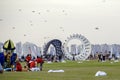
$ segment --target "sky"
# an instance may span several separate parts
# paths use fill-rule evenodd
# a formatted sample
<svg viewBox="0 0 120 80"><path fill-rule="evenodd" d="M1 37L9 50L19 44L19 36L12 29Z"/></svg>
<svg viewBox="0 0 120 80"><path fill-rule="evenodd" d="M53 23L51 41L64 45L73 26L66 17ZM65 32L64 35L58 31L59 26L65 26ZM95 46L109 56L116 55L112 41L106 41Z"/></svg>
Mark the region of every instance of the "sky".
<svg viewBox="0 0 120 80"><path fill-rule="evenodd" d="M27 42L31 42L36 44L37 45L41 45L50 40L54 39L58 39L62 41L63 42L71 35L76 34L80 34L84 36L93 44L105 44L103 43L112 44L120 44L120 37L119 39L120 31L120 0L0 0L0 42L4 42L9 39L13 40L13 42L18 43L16 42L22 41L22 43Z"/></svg>

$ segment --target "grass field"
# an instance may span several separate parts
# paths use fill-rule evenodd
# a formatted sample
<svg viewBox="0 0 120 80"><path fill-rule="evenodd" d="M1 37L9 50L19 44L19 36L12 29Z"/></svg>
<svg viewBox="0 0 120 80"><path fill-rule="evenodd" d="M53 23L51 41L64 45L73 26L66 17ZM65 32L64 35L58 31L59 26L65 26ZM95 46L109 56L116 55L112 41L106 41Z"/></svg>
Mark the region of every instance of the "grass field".
<svg viewBox="0 0 120 80"><path fill-rule="evenodd" d="M114 62L112 63L108 61L106 62L89 61L85 61L81 63L78 63L78 61L66 61L66 63L53 63L49 64L45 62L43 66L43 71L35 72L5 72L2 74L0 74L0 80L120 80L120 62L114 63ZM103 71L105 71L107 74L107 76L101 76L95 77L95 73L100 70ZM49 70L51 69L55 69L54 70L58 69L62 69L66 72L56 73L48 73L48 69Z"/></svg>

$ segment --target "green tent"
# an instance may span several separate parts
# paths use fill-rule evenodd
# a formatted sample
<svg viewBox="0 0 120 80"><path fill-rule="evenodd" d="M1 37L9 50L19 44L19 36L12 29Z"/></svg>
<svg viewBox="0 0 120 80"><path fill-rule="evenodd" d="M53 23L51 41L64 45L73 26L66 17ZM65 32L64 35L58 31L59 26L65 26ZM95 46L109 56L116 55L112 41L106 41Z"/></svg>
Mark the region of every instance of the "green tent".
<svg viewBox="0 0 120 80"><path fill-rule="evenodd" d="M8 50L14 50L15 48L13 41L9 40L8 40L4 43L3 48L3 49Z"/></svg>

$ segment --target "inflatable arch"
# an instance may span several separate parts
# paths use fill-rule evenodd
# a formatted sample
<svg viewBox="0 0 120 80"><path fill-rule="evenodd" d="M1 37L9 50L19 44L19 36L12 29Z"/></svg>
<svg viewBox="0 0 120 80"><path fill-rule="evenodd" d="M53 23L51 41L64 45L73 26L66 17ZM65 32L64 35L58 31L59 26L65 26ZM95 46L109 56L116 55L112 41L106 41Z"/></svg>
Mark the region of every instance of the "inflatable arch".
<svg viewBox="0 0 120 80"><path fill-rule="evenodd" d="M61 41L57 39L54 39L50 41L45 45L44 52L43 52L46 57L47 53L47 52L51 44L55 47L56 55L62 58L63 54L62 50L61 46L62 48L62 42Z"/></svg>

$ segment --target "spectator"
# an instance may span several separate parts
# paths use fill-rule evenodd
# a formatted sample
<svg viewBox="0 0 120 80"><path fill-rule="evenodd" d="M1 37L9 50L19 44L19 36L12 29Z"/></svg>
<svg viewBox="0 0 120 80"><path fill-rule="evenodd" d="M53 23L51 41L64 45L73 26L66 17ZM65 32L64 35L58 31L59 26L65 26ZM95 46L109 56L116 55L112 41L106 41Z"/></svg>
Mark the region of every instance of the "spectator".
<svg viewBox="0 0 120 80"><path fill-rule="evenodd" d="M16 71L22 71L22 67L19 61L17 59L16 64Z"/></svg>
<svg viewBox="0 0 120 80"><path fill-rule="evenodd" d="M37 56L36 63L37 61L37 67L39 63L40 65L40 69L42 72L42 69L44 61L42 58L42 55L41 57Z"/></svg>
<svg viewBox="0 0 120 80"><path fill-rule="evenodd" d="M29 69L30 67L29 62L31 59L31 54L29 54L27 55L25 61L26 59L26 63L28 67Z"/></svg>
<svg viewBox="0 0 120 80"><path fill-rule="evenodd" d="M102 61L102 56L103 58L102 53L101 51L99 55L98 53L98 62L101 61Z"/></svg>
<svg viewBox="0 0 120 80"><path fill-rule="evenodd" d="M29 62L30 66L30 71L40 71L40 70L36 65L37 62L33 60L32 60Z"/></svg>

